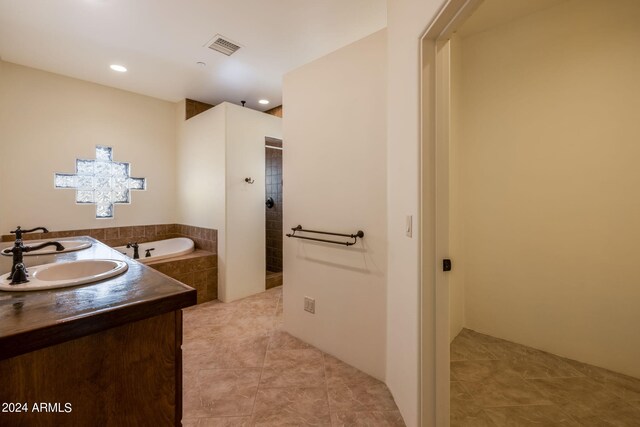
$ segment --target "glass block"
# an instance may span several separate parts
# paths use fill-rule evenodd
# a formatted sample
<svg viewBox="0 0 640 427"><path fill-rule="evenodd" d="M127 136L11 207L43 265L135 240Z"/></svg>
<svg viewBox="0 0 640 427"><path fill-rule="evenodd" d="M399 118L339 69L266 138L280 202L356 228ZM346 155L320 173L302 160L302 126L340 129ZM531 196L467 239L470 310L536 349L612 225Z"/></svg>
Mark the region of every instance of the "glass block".
<svg viewBox="0 0 640 427"><path fill-rule="evenodd" d="M89 190L93 190L94 188L94 180L93 176L78 176L77 179L77 188L80 189Z"/></svg>
<svg viewBox="0 0 640 427"><path fill-rule="evenodd" d="M117 190L128 189L128 183L129 181L127 177L116 177L112 178L112 189Z"/></svg>
<svg viewBox="0 0 640 427"><path fill-rule="evenodd" d="M109 191L95 191L95 203L100 204L110 204L112 203L111 192Z"/></svg>
<svg viewBox="0 0 640 427"><path fill-rule="evenodd" d="M96 207L96 218L112 218L113 216L113 205L111 204L103 204L99 203Z"/></svg>
<svg viewBox="0 0 640 427"><path fill-rule="evenodd" d="M128 187L131 189L138 190L145 190L146 188L146 179L144 178L129 178L129 183Z"/></svg>
<svg viewBox="0 0 640 427"><path fill-rule="evenodd" d="M77 188L77 176L69 174L61 174L55 173L54 184L56 188Z"/></svg>
<svg viewBox="0 0 640 427"><path fill-rule="evenodd" d="M112 164L112 168L111 173L113 177L118 178L128 178L130 169L129 167L129 163L113 162Z"/></svg>
<svg viewBox="0 0 640 427"><path fill-rule="evenodd" d="M112 149L111 147L103 146L96 146L96 160L103 161L111 161L112 159Z"/></svg>
<svg viewBox="0 0 640 427"><path fill-rule="evenodd" d="M109 162L97 161L94 164L94 170L96 171L93 173L97 176L111 176L111 163Z"/></svg>
<svg viewBox="0 0 640 427"><path fill-rule="evenodd" d="M94 203L95 200L93 191L82 190L78 190L76 193L76 203L89 204Z"/></svg>
<svg viewBox="0 0 640 427"><path fill-rule="evenodd" d="M76 171L78 175L94 175L94 165L95 161L93 160L85 160L77 159L76 162Z"/></svg>
<svg viewBox="0 0 640 427"><path fill-rule="evenodd" d="M97 191L107 191L111 190L112 185L111 182L112 182L110 178L108 177L95 177L94 180L94 189Z"/></svg>
<svg viewBox="0 0 640 427"><path fill-rule="evenodd" d="M127 188L122 188L124 189L113 190L111 194L111 199L113 203L129 203L130 201L129 197L130 193L129 189Z"/></svg>

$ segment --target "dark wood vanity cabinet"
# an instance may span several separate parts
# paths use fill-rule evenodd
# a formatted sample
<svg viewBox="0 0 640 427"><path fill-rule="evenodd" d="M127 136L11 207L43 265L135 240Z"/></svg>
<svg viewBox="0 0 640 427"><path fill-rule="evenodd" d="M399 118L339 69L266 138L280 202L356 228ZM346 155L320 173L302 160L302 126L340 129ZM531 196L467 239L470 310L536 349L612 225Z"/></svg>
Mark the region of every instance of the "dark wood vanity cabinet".
<svg viewBox="0 0 640 427"><path fill-rule="evenodd" d="M0 426L168 426L181 424L182 402L182 308L196 304L196 290L133 261L126 274L97 284L44 292L0 293Z"/></svg>

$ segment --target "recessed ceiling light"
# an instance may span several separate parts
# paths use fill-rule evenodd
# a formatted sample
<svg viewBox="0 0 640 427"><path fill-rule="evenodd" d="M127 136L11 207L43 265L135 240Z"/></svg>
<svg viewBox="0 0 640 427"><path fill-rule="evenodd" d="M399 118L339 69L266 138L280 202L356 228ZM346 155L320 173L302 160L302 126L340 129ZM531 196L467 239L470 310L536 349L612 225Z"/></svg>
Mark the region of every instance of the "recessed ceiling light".
<svg viewBox="0 0 640 427"><path fill-rule="evenodd" d="M257 101L261 104L265 105L269 104L269 101L265 99L260 99L262 100Z"/></svg>
<svg viewBox="0 0 640 427"><path fill-rule="evenodd" d="M113 64L109 66L111 67L110 68L115 71L120 72L126 72L127 70L127 68L121 65Z"/></svg>
<svg viewBox="0 0 640 427"><path fill-rule="evenodd" d="M196 63L198 66L205 67L206 65L206 63L201 61L200 61Z"/></svg>

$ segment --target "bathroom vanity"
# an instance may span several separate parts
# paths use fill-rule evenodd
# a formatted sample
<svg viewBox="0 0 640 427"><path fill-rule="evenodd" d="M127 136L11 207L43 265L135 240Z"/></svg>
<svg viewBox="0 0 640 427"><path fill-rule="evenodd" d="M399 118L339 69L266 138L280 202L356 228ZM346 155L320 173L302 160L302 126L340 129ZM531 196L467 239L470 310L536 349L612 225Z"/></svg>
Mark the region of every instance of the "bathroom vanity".
<svg viewBox="0 0 640 427"><path fill-rule="evenodd" d="M181 309L196 303L195 290L131 259L92 238L81 237L92 243L91 247L73 252L24 257L27 269L35 265L94 259L110 259L127 262L129 268L121 275L95 283L59 289L27 292L0 292L0 425L180 425L182 409L182 369L181 362L182 320ZM0 273L10 272L12 259L3 255L0 259ZM12 244L0 244L0 251Z"/></svg>

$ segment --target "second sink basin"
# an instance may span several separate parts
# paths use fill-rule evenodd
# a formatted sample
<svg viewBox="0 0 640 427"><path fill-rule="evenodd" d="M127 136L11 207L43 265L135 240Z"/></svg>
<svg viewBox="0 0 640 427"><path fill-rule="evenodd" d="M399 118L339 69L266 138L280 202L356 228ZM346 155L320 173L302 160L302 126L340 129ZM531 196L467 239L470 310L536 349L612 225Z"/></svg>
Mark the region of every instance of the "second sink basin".
<svg viewBox="0 0 640 427"><path fill-rule="evenodd" d="M107 259L98 259L94 260L84 260L40 265L28 268L28 276L29 282L16 285L11 285L8 279L9 273L0 277L0 290L7 291L32 291L67 287L96 282L119 275L127 271L128 267L127 263L123 261Z"/></svg>

